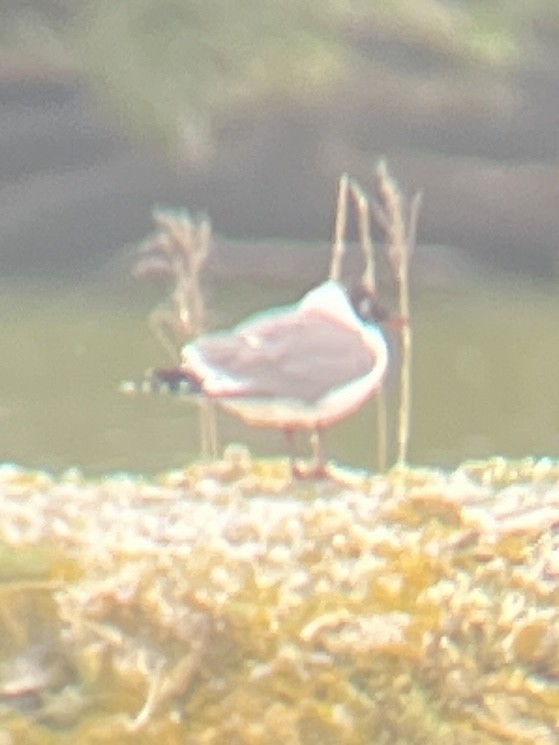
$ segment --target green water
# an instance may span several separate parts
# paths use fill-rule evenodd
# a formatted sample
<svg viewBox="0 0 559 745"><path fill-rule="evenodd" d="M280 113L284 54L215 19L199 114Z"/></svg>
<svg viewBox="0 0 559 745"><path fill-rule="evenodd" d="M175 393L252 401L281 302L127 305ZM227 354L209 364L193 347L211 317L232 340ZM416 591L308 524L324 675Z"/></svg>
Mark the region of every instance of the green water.
<svg viewBox="0 0 559 745"><path fill-rule="evenodd" d="M147 326L146 316L158 298L158 291L134 283L80 282L5 282L0 290L2 364L0 371L0 459L59 472L75 465L90 475L118 471L151 473L183 465L200 453L196 408L162 397L124 397L118 390L121 380L140 378L147 367L169 363ZM559 365L558 342L559 296L555 287L515 278L464 283L446 289L419 288L413 298L414 357L413 380L413 423L410 458L414 463L451 466L465 459L500 454L507 456L542 455L559 456ZM295 300L305 287L285 284L255 285L237 284L210 288L208 299L214 327L225 326L266 305ZM329 455L339 461L373 469L375 462L375 428L372 404L331 430L326 444ZM250 429L223 414L218 422L221 442L242 441L261 455L281 455L285 449L280 433ZM398 374L395 354L389 389L389 418L394 422Z"/></svg>

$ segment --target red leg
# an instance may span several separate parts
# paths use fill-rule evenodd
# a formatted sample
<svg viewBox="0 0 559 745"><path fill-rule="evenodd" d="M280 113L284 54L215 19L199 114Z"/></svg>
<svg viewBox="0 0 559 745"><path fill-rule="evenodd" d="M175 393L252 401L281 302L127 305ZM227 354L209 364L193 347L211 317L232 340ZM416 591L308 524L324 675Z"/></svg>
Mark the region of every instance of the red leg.
<svg viewBox="0 0 559 745"><path fill-rule="evenodd" d="M323 446L322 430L317 428L313 434L312 441L314 458L310 465L302 466L297 463L294 445L295 437L295 430L283 430L288 444L290 463L290 471L292 480L320 480L330 478L325 457Z"/></svg>
<svg viewBox="0 0 559 745"><path fill-rule="evenodd" d="M296 479L300 478L300 469L297 463L296 458L295 435L295 429L283 429L288 451L290 471L290 475L292 479Z"/></svg>

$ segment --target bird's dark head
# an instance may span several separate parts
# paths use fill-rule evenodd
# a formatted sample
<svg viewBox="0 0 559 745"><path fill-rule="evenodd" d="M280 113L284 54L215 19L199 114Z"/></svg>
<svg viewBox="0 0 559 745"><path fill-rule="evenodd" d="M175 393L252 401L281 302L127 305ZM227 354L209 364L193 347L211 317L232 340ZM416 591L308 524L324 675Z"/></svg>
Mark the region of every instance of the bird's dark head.
<svg viewBox="0 0 559 745"><path fill-rule="evenodd" d="M398 328L404 325L407 321L397 314L393 313L384 306L373 292L365 287L361 283L351 288L349 294L350 300L355 312L362 320L378 324L384 324Z"/></svg>

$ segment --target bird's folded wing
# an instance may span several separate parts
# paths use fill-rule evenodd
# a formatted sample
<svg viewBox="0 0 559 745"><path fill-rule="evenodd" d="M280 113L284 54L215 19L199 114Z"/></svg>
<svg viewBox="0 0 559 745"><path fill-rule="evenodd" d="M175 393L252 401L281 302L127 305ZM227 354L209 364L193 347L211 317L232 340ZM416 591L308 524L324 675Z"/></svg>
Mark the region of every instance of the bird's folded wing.
<svg viewBox="0 0 559 745"><path fill-rule="evenodd" d="M255 398L286 398L311 402L319 399L334 389L343 386L368 374L374 368L375 358L359 330L351 329L322 313L308 310L296 312L284 316L264 318L228 333L208 334L186 347L183 354L183 367L201 381L202 386L208 393L218 396L239 396Z"/></svg>

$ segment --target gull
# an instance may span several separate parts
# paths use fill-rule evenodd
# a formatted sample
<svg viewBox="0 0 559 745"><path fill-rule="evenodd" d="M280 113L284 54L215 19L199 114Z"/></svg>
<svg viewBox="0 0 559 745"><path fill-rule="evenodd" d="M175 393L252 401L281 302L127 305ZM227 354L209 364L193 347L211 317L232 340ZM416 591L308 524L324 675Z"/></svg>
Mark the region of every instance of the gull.
<svg viewBox="0 0 559 745"><path fill-rule="evenodd" d="M228 330L204 334L182 348L179 367L154 370L148 382L151 390L172 392L186 397L201 396L216 401L219 406L251 426L276 428L284 431L290 443L297 431L316 433L317 455L312 477L326 476L326 469L321 436L324 430L357 410L382 387L389 361L387 342L377 322L387 318L370 296L359 292L352 298L343 285L335 280L328 280L306 293L299 302L289 306L273 308L253 316ZM301 476L292 457L292 474Z"/></svg>

